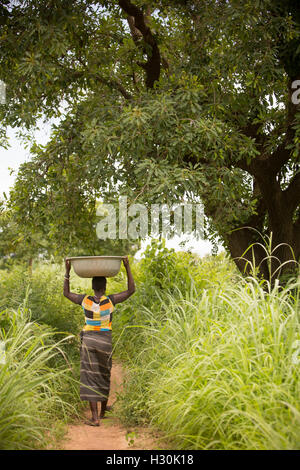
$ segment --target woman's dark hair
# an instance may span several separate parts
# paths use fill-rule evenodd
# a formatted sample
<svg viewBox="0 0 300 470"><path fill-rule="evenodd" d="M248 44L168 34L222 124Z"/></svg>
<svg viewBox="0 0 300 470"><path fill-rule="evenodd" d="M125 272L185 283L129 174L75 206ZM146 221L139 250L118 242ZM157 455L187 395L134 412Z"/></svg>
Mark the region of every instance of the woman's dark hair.
<svg viewBox="0 0 300 470"><path fill-rule="evenodd" d="M102 276L92 277L92 287L94 291L105 291L106 287L106 278Z"/></svg>

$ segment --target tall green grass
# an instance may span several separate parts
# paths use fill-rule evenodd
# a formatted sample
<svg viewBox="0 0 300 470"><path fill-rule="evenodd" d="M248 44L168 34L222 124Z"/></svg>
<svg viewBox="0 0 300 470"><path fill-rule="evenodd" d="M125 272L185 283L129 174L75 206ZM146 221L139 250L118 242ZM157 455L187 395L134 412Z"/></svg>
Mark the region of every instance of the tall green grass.
<svg viewBox="0 0 300 470"><path fill-rule="evenodd" d="M40 323L44 323L60 331L65 331L75 335L79 333L82 321L82 310L63 296L64 268L61 266L43 262L34 264L33 274L29 274L28 269L21 265L16 265L8 271L0 270L0 309L10 308L16 309L24 302L25 296L27 299L27 304L30 308L31 312L31 319ZM78 279L73 273L71 287L74 292L80 291L78 284Z"/></svg>
<svg viewBox="0 0 300 470"><path fill-rule="evenodd" d="M255 277L241 278L226 254L200 259L189 253L176 253L154 242L141 261L132 265L137 291L128 301L117 305L113 317L113 334L114 354L125 362L127 371L124 393L119 395L119 414L127 424L150 423L166 434L175 449L300 449L299 371L300 365L299 280L293 279L281 286L278 281L261 282ZM77 335L84 321L81 309L62 296L63 271L60 266L38 265L29 278L20 266L1 274L0 297L3 311L0 316L1 340L6 342L6 363L0 366L0 449L39 448L47 446L57 419L63 420L79 409L78 380L79 353ZM126 289L126 274L122 267L118 277L108 280L107 294ZM91 293L90 281L79 279L71 272L71 287L73 291ZM24 306L18 308L26 296L31 315ZM72 334L63 340L60 331Z"/></svg>
<svg viewBox="0 0 300 470"><path fill-rule="evenodd" d="M58 342L55 338L54 331L48 326L31 321L28 309L21 307L17 310L5 310L0 313L0 322L2 326L0 333L0 340L5 349L5 355L1 356L0 371L0 448L7 450L34 449L54 446L56 436L55 432L58 428L57 424L65 421L68 416L76 413L76 396L79 402L78 391L78 386L67 361L57 361L57 357L65 357L62 346L71 338L64 335ZM50 365L54 362L55 366Z"/></svg>
<svg viewBox="0 0 300 470"><path fill-rule="evenodd" d="M147 422L164 431L176 449L300 449L300 387L299 383L300 357L298 362L297 344L300 338L299 305L299 281L291 280L283 289L277 281L272 285L260 282L254 276L236 282L216 283L210 288L202 289L192 288L188 299L186 294L170 292L165 295L158 294L155 309L140 306L140 324L125 326L120 334L116 346L121 355L129 348L131 352L127 359L129 372L121 402L121 412L125 420L134 423ZM136 353L132 353L137 344Z"/></svg>
<svg viewBox="0 0 300 470"><path fill-rule="evenodd" d="M0 340L5 344L6 356L6 364L0 364L0 449L28 449L60 446L55 438L63 435L66 423L80 412L85 405L79 398L79 334L84 323L84 317L81 307L67 300L63 295L64 267L46 262L40 263L35 262L33 268L33 272L29 274L27 267L17 264L6 270L0 270ZM92 293L91 280L78 278L71 270L71 290L80 293ZM117 282L125 283L124 273L120 273Z"/></svg>

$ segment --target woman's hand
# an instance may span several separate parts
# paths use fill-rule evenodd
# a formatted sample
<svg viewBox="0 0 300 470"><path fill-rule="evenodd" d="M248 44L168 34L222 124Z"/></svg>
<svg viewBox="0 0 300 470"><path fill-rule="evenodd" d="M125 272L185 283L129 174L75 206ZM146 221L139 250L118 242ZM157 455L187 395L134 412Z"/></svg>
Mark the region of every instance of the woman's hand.
<svg viewBox="0 0 300 470"><path fill-rule="evenodd" d="M134 281L129 264L129 261L128 256L124 256L123 259L123 263L126 270L127 276L127 281L128 287L127 285L127 290L116 294L113 294L113 300L114 304L120 303L124 301L132 295L135 291L135 285Z"/></svg>
<svg viewBox="0 0 300 470"><path fill-rule="evenodd" d="M66 259L65 262L66 274L69 274L71 269L71 261L68 259Z"/></svg>

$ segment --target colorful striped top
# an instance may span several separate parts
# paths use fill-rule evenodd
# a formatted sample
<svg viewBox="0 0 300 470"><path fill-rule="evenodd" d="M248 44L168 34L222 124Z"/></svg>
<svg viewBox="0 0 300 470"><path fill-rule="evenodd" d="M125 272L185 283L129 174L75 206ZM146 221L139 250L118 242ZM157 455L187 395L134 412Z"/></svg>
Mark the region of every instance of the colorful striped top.
<svg viewBox="0 0 300 470"><path fill-rule="evenodd" d="M114 305L110 297L103 295L100 299L99 303L95 302L92 296L86 295L83 300L81 305L84 311L85 317L85 324L82 331L108 331L112 330L112 313L114 309Z"/></svg>

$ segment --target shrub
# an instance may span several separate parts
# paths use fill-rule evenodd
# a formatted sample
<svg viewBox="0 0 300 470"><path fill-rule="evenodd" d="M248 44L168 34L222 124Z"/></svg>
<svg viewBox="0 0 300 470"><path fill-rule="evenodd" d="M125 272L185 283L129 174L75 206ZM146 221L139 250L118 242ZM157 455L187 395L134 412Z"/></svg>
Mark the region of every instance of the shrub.
<svg viewBox="0 0 300 470"><path fill-rule="evenodd" d="M64 420L71 414L76 413L76 407L79 403L78 386L67 362L57 360L58 355L64 357L62 346L71 338L65 336L58 341L54 337L54 331L49 326L41 325L31 321L29 310L20 307L17 311L11 310L5 310L0 313L0 319L5 321L6 328L0 330L0 342L5 345L5 357L1 359L0 370L0 448L13 450L43 448L50 445L54 438L55 424L59 420ZM54 359L55 367L50 366Z"/></svg>

